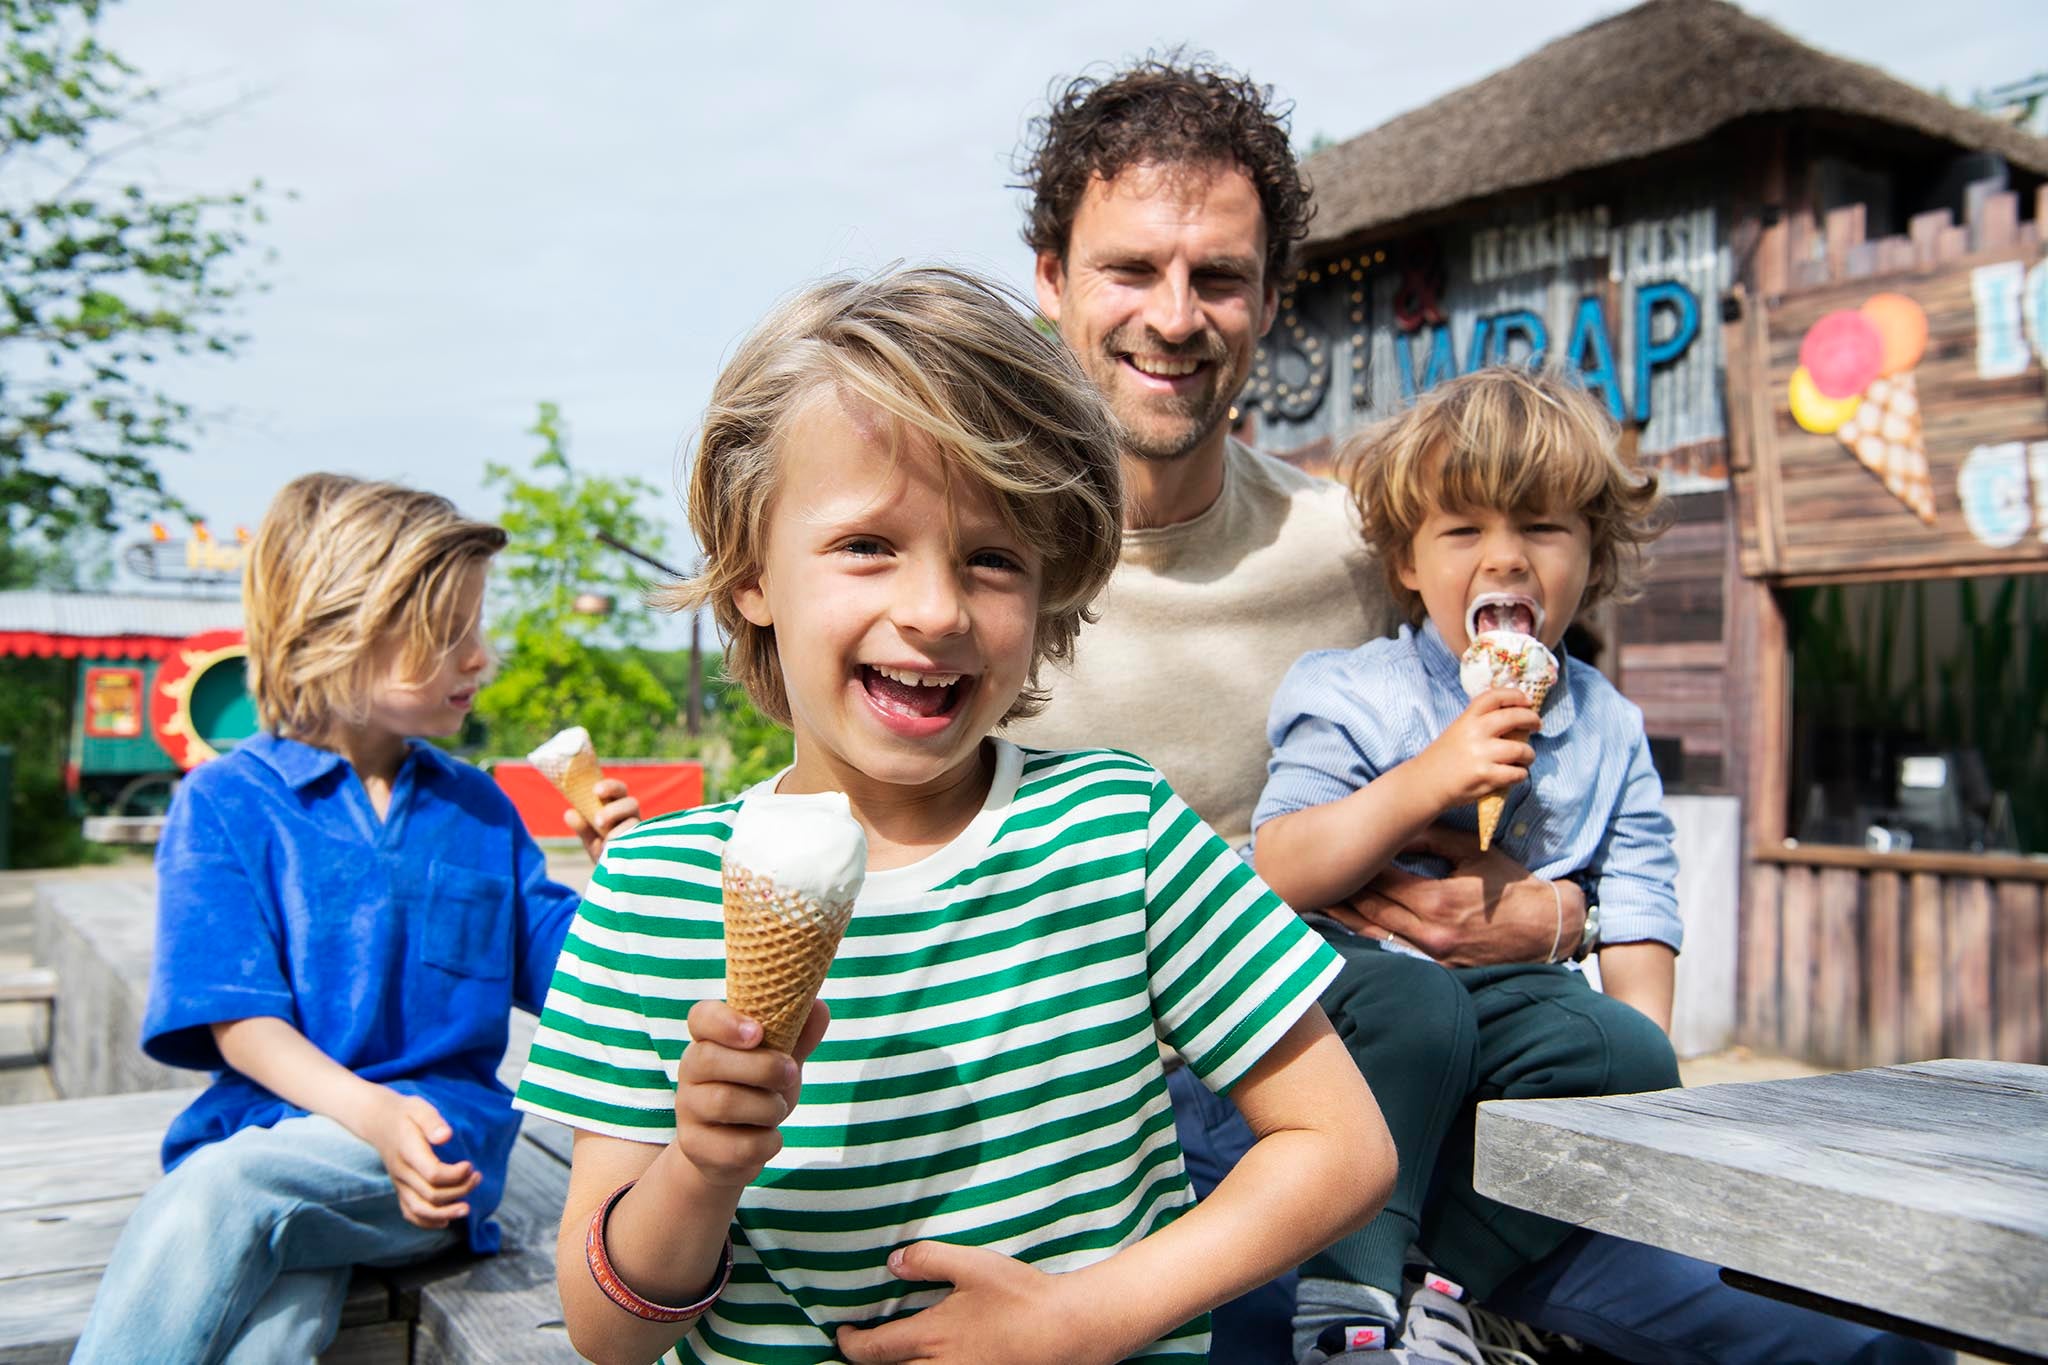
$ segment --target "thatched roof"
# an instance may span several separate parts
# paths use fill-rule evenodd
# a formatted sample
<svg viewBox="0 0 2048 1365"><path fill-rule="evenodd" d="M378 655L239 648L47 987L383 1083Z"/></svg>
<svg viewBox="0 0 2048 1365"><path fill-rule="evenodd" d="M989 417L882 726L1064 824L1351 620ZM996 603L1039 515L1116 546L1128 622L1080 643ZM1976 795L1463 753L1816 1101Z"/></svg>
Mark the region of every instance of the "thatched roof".
<svg viewBox="0 0 2048 1365"><path fill-rule="evenodd" d="M1363 234L1480 198L1658 154L1700 141L1737 119L1814 110L1902 127L1967 150L1996 152L2020 169L2048 176L2048 141L1925 92L1872 67L1820 52L1722 0L1653 0L1556 40L1520 62L1306 160L1319 207L1305 248L1312 254Z"/></svg>

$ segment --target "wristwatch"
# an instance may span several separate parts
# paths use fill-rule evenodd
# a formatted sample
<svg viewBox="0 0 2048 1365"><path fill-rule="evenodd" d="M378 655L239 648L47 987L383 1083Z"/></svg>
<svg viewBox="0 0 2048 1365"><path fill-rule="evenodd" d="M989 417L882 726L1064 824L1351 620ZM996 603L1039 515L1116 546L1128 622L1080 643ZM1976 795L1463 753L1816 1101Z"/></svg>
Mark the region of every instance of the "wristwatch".
<svg viewBox="0 0 2048 1365"><path fill-rule="evenodd" d="M1582 962L1599 947L1600 927L1598 892L1598 878L1582 871L1569 877L1581 888L1585 902L1585 914L1583 930L1578 945L1570 958L1575 962Z"/></svg>

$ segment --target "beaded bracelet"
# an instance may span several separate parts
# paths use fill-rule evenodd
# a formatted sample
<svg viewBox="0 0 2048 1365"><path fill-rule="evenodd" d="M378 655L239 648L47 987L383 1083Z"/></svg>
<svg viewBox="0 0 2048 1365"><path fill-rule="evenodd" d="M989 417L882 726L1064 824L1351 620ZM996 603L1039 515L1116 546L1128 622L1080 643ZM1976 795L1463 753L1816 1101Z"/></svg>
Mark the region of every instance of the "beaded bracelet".
<svg viewBox="0 0 2048 1365"><path fill-rule="evenodd" d="M628 1181L612 1193L594 1213L586 1237L586 1260L595 1283L612 1302L632 1315L648 1321L673 1324L689 1322L706 1312L717 1300L727 1285L733 1267L733 1252L730 1237L725 1240L709 1291L695 1303L682 1307L664 1306L645 1299L623 1283L610 1263L605 1240L609 1216L621 1198L636 1182Z"/></svg>

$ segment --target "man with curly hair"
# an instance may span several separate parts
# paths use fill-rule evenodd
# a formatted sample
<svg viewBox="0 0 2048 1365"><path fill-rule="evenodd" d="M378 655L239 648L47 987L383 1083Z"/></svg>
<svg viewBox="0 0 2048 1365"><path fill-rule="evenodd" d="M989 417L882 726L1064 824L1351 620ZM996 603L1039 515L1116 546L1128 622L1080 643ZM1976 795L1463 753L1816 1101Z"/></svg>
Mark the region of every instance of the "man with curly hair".
<svg viewBox="0 0 2048 1365"><path fill-rule="evenodd" d="M1055 748L1109 745L1138 752L1156 765L1197 814L1233 843L1244 844L1268 770L1267 711L1287 668L1309 650L1348 649L1394 630L1396 610L1340 487L1259 455L1231 437L1229 421L1313 206L1288 138L1289 106L1239 74L1177 52L1057 86L1033 133L1020 187L1031 193L1025 229L1040 306L1105 395L1122 428L1126 499L1122 559L1069 666L1050 671L1051 705L1009 732L1024 743ZM1558 1233L1524 1265L1479 1287L1490 1305L1636 1360L1870 1361L1927 1359L1912 1344L1728 1290L1710 1265L1555 1224ZM1449 968L1502 966L1569 957L1585 937L1586 899L1575 881L1546 882L1466 833L1432 829L1410 849L1441 858L1450 875L1432 880L1390 869L1330 916L1333 932L1405 940ZM1297 1289L1284 1281L1217 1311L1211 1359L1220 1362L1479 1362L1467 1312L1442 1276L1419 1277L1395 1300L1322 1261L1310 1263L1296 1318L1297 1350L1287 1340ZM1386 1027L1372 1029L1373 1010L1345 1041L1374 1090L1422 1083L1459 1066L1432 1046L1457 1030L1408 1028L1423 1001L1392 979L1378 985ZM1251 1142L1243 1117L1181 1069L1168 1077L1181 1141L1198 1193L1205 1194ZM1470 1171L1470 1103L1437 1169ZM1390 975L1441 972L1430 963L1389 953ZM1388 1235L1431 1242L1429 1215Z"/></svg>

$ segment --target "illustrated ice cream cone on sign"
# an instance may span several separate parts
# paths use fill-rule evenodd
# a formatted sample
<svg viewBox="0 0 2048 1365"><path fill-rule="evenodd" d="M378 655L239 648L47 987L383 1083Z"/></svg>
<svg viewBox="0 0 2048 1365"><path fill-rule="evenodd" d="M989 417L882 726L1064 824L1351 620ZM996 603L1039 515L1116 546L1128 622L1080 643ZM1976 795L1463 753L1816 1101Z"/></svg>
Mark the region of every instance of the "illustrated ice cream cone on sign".
<svg viewBox="0 0 2048 1365"><path fill-rule="evenodd" d="M1554 654L1535 637L1542 624L1541 607L1532 601L1512 594L1483 593L1468 608L1466 626L1468 645L1460 660L1460 681L1468 697L1475 698L1492 688L1507 687L1521 691L1532 709L1540 711L1561 670ZM1478 803L1478 832L1481 851L1489 849L1503 813L1507 789L1502 788L1481 797ZM1505 738L1526 742L1530 730L1507 731Z"/></svg>
<svg viewBox="0 0 2048 1365"><path fill-rule="evenodd" d="M723 854L722 875L727 1004L762 1025L765 1047L790 1053L799 1037L849 921L866 874L867 842L844 794L833 792L810 795L756 795L742 805Z"/></svg>
<svg viewBox="0 0 2048 1365"><path fill-rule="evenodd" d="M1797 424L1814 434L1833 435L1926 525L1935 524L1935 505L1914 370L1927 348L1928 324L1924 310L1912 299L1896 293L1880 293L1865 301L1860 309L1834 311L1818 319L1801 340L1800 364L1789 380L1790 408Z"/></svg>
<svg viewBox="0 0 2048 1365"><path fill-rule="evenodd" d="M595 794L595 785L603 778L588 732L584 727L574 726L563 730L528 755L528 761L562 792L574 810L594 829L603 804Z"/></svg>

